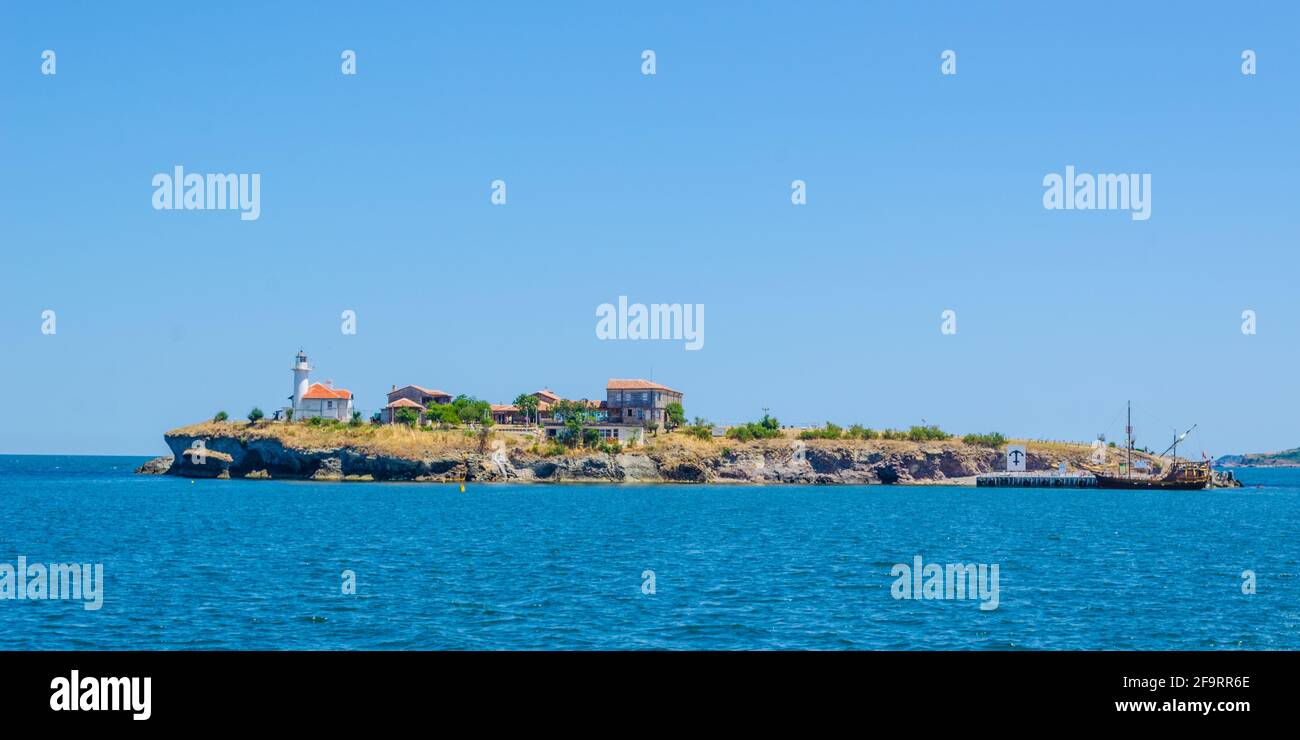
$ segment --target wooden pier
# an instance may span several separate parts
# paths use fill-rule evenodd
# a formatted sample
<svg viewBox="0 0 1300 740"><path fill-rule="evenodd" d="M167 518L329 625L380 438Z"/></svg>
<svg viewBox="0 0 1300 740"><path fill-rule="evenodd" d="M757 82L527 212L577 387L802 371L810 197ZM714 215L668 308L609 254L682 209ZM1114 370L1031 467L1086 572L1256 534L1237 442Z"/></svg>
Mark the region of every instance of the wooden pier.
<svg viewBox="0 0 1300 740"><path fill-rule="evenodd" d="M1078 473L1036 472L1003 472L978 475L975 484L980 487L1022 487L1045 488L1094 488L1098 485L1096 478L1090 474Z"/></svg>

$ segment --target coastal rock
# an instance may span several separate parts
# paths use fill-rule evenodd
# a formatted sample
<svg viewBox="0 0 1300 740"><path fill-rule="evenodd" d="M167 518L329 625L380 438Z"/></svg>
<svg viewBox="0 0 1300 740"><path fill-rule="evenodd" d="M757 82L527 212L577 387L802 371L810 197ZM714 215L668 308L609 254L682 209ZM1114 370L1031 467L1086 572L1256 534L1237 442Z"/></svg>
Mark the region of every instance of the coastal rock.
<svg viewBox="0 0 1300 740"><path fill-rule="evenodd" d="M230 477L229 468L233 456L217 449L204 446L194 446L192 442L178 451L174 446L175 460L168 473L196 478L226 478Z"/></svg>
<svg viewBox="0 0 1300 740"><path fill-rule="evenodd" d="M1004 463L1004 451L949 441L935 442L820 440L759 440L743 443L660 440L644 448L629 448L615 454L580 450L558 455L543 455L534 447L516 445L503 455L478 444L437 454L427 450L418 456L379 453L344 443L329 445L319 441L308 448L290 447L272 428L231 425L210 434L192 434L180 429L164 436L176 459L165 471L183 476L328 480L332 481L507 482L608 482L802 484L832 485L973 483L973 476L999 469ZM1031 471L1055 470L1062 461L1077 470L1089 453L1088 446L1045 443L1038 450L1031 445L1026 467ZM207 465L190 464L191 447L199 442L207 453ZM166 457L141 467L160 472Z"/></svg>
<svg viewBox="0 0 1300 740"><path fill-rule="evenodd" d="M342 463L339 457L329 457L322 460L310 476L311 480L341 481L344 477Z"/></svg>
<svg viewBox="0 0 1300 740"><path fill-rule="evenodd" d="M140 474L159 475L168 473L175 459L170 455L154 457L140 466L133 472Z"/></svg>
<svg viewBox="0 0 1300 740"><path fill-rule="evenodd" d="M1209 487L1214 488L1223 488L1242 487L1243 485L1231 471L1216 471L1211 472L1211 479Z"/></svg>
<svg viewBox="0 0 1300 740"><path fill-rule="evenodd" d="M657 482L660 478L659 470L652 460L648 456L621 453L615 456L614 464L623 473L623 482Z"/></svg>

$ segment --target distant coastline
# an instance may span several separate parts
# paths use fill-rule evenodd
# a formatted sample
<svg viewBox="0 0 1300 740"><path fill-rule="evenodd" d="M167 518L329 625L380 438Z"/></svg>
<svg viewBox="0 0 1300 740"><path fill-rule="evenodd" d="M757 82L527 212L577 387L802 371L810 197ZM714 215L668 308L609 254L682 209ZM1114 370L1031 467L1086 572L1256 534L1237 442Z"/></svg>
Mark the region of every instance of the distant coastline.
<svg viewBox="0 0 1300 740"><path fill-rule="evenodd" d="M1291 468L1300 467L1300 448L1296 448L1277 452L1252 453L1237 455L1225 455L1216 459L1216 465L1224 467L1262 467Z"/></svg>

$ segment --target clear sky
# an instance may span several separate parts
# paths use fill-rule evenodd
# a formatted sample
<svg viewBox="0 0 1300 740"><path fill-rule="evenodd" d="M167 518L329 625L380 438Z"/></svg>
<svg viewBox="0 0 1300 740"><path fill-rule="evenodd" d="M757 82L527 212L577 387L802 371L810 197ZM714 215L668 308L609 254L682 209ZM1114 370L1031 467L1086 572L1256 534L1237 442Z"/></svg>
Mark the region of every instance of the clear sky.
<svg viewBox="0 0 1300 740"><path fill-rule="evenodd" d="M4 3L0 8L0 373L5 397L0 452L162 454L162 431L225 411L277 408L292 390L290 361L301 346L324 378L355 392L360 409L379 408L390 385L412 383L504 402L545 385L568 397L601 397L608 377L648 377L684 391L687 414L732 423L772 411L783 423L858 422L878 428L930 421L947 429L1057 439L1121 438L1123 402L1133 399L1139 442L1162 448L1175 428L1200 423L1192 454L1271 450L1300 445L1297 172L1300 168L1300 13L1293 4L860 2L323 3ZM235 211L153 210L151 177L179 165L198 173L260 173L261 218L243 222ZM705 304L705 347L686 352L681 341L599 341L595 308L623 294L632 302ZM1042 178L1069 165L1090 173L1150 173L1152 217L1138 222L1122 211L1046 211ZM793 179L807 182L807 205L791 205ZM957 75L941 75L941 52L957 52ZM341 74L342 50L356 50L357 75ZM1242 50L1257 52L1257 75L1242 75ZM507 205L491 204L491 182L507 182ZM957 334L940 333L943 310L957 311ZM56 51L56 75L40 73L44 49ZM342 311L356 311L356 335L340 332ZM656 75L642 75L642 50L655 50ZM1257 312L1257 334L1240 331L1245 309ZM44 310L56 311L56 334L41 333Z"/></svg>

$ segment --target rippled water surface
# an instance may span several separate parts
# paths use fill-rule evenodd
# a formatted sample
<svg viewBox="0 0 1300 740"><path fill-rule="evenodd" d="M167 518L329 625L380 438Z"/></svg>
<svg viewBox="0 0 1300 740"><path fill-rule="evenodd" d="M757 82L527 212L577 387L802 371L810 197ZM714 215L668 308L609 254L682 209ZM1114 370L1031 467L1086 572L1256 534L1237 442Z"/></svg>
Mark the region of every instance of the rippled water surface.
<svg viewBox="0 0 1300 740"><path fill-rule="evenodd" d="M0 600L0 632L6 649L519 649L658 648L1293 649L1300 648L1300 470L1239 470L1245 489L1171 493L969 488L532 485L440 485L191 480L132 474L137 458L0 456L0 561L104 563L106 596L99 612L68 601ZM928 563L998 563L1000 594L998 609L981 612L978 601L910 601L891 598L891 567L919 555ZM343 570L356 572L357 595L341 594ZM1241 593L1245 570L1256 573L1258 594ZM654 571L655 594L642 594L644 571Z"/></svg>

